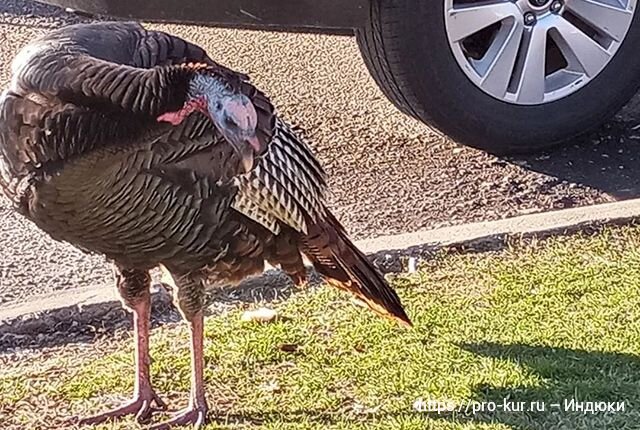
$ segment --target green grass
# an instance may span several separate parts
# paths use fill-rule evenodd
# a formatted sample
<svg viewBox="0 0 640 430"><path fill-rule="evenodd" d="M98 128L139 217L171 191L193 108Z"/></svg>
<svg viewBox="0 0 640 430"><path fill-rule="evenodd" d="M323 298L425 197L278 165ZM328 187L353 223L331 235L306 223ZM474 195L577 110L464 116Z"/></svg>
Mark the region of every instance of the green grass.
<svg viewBox="0 0 640 430"><path fill-rule="evenodd" d="M395 326L352 304L346 295L326 288L297 294L276 306L285 319L266 325L239 322L240 311L208 319L206 326L206 376L213 421L206 429L231 428L297 429L447 429L640 429L640 227L608 229L594 236L573 236L513 247L498 253L437 256L414 274L394 277L393 282L416 325L410 330ZM68 346L53 352L9 363L0 370L0 422L8 423L2 428L46 428L65 414L100 410L100 402L112 406L128 396L132 388L132 347L130 339L101 341L92 347ZM176 409L186 404L189 376L187 333L184 327L166 327L155 330L152 341L153 379L159 393ZM419 398L465 405L475 402L546 402L545 412L416 412L411 405ZM625 402L625 411L596 414L559 410L548 405L566 400ZM100 427L106 429L138 428L130 420ZM283 352L281 344L297 344L296 352Z"/></svg>

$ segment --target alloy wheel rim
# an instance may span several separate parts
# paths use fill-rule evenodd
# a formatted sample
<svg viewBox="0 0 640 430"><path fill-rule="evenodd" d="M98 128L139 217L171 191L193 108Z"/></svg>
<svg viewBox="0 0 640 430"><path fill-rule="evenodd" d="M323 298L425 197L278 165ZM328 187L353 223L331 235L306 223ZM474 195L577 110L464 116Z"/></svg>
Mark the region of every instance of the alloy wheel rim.
<svg viewBox="0 0 640 430"><path fill-rule="evenodd" d="M498 100L520 105L536 105L551 102L568 96L590 82L607 66L626 37L634 16L637 0L516 0L512 1L490 0L445 0L445 21L447 35L451 49L459 65L467 77L482 90Z"/></svg>

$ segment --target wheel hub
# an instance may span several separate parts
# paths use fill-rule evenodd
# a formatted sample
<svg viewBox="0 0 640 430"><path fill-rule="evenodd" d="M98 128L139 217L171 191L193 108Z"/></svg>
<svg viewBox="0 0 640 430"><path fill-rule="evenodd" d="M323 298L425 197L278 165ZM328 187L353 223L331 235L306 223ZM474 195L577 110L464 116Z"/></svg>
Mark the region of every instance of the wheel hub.
<svg viewBox="0 0 640 430"><path fill-rule="evenodd" d="M529 4L530 3L532 7L537 8L541 8L550 3L550 0L529 0Z"/></svg>
<svg viewBox="0 0 640 430"><path fill-rule="evenodd" d="M478 0L474 2L467 0L445 0L445 19L447 35L453 54L465 75L479 88L497 99L514 104L533 105L546 103L566 97L588 83L604 69L621 45L630 27L638 0Z"/></svg>

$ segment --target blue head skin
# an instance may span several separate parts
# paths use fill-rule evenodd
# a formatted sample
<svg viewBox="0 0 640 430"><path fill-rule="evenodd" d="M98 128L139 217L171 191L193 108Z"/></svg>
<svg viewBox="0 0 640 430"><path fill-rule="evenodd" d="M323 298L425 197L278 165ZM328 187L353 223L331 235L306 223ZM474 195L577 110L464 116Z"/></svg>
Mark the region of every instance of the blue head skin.
<svg viewBox="0 0 640 430"><path fill-rule="evenodd" d="M181 123L192 111L201 111L209 116L221 134L232 146L240 158L246 172L250 171L253 167L256 153L260 153L264 150L264 146L256 136L256 130L258 119L256 110L251 100L245 95L233 90L223 81L221 77L210 74L196 74L190 83L188 101L180 111L166 113L158 117L158 121L170 122L174 125Z"/></svg>
<svg viewBox="0 0 640 430"><path fill-rule="evenodd" d="M190 93L197 97L204 97L208 113L214 123L225 139L231 143L242 160L245 170L249 171L253 167L254 155L261 151L261 145L256 135L257 113L252 102L246 95L231 90L220 77L207 74L198 74L191 80Z"/></svg>

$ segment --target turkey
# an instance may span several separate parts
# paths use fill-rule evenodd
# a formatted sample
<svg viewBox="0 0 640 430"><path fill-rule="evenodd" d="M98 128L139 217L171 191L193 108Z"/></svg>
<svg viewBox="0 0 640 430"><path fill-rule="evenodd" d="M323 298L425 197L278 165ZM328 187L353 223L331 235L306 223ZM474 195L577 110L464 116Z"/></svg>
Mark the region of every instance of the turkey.
<svg viewBox="0 0 640 430"><path fill-rule="evenodd" d="M174 303L190 327L192 371L189 407L156 428L203 423L208 411L203 380L203 309L206 288L233 284L264 270L265 261L284 270L298 285L306 282L303 254L329 284L354 294L376 312L410 326L410 321L396 293L350 240L345 231L325 205L325 173L302 138L276 113L268 97L249 82L248 77L212 61L202 48L166 33L147 30L137 23L105 22L62 27L22 48L12 64L12 80L0 99L0 185L17 210L56 240L68 242L87 252L100 253L114 263L119 294L134 316L136 376L132 401L116 409L78 420L83 424L94 424L133 413L141 423L148 421L155 410L166 407L152 387L149 366L150 270L159 266L173 287Z"/></svg>

